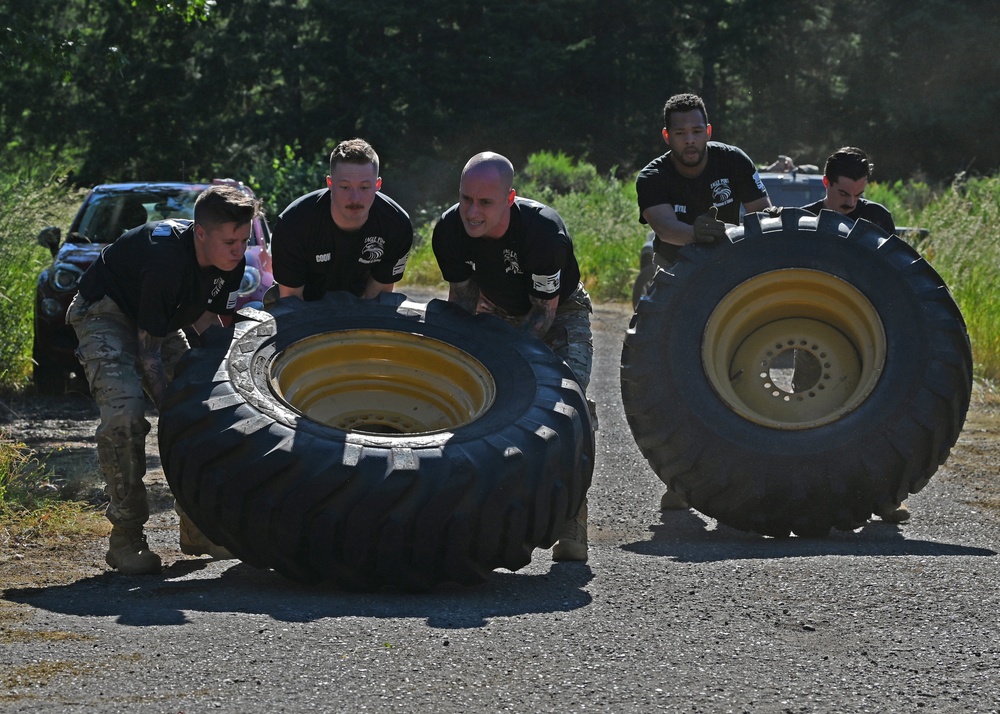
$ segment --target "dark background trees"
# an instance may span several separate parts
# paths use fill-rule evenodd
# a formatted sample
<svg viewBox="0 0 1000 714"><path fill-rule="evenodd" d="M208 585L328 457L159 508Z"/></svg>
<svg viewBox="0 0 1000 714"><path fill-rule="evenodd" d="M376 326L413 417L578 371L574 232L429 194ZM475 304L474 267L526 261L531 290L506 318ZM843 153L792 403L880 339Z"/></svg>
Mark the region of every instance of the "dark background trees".
<svg viewBox="0 0 1000 714"><path fill-rule="evenodd" d="M1000 25L988 0L859 0L848 5L830 0L622 0L611 5L595 0L509 0L505 3L429 0L420 3L250 0L212 5L200 0L11 0L0 8L0 139L5 162L44 161L65 167L82 186L110 180L204 178L219 174L245 178L292 148L307 166L316 166L312 188L323 185L323 156L337 140L359 135L371 141L382 157L386 190L410 209L451 201L464 159L482 149L500 150L521 166L529 153L544 150L585 158L601 170L630 175L664 148L659 135L662 103L672 93L691 90L705 96L717 139L740 145L759 163L786 152L801 162L821 164L827 153L845 143L863 146L874 156L880 181L920 177L943 181L964 170L992 174L1000 165L1000 149L991 130L1000 109Z"/></svg>

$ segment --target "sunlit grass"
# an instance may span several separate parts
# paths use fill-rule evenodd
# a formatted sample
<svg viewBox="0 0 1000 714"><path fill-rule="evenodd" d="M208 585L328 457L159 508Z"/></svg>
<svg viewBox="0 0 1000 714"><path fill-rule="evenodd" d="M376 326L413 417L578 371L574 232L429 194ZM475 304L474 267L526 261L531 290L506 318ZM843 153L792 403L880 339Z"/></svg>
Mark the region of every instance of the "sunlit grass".
<svg viewBox="0 0 1000 714"><path fill-rule="evenodd" d="M915 246L941 276L953 294L968 327L977 377L995 382L1000 380L1000 176L958 182L932 200L914 216L914 224L929 231L927 237L914 241Z"/></svg>

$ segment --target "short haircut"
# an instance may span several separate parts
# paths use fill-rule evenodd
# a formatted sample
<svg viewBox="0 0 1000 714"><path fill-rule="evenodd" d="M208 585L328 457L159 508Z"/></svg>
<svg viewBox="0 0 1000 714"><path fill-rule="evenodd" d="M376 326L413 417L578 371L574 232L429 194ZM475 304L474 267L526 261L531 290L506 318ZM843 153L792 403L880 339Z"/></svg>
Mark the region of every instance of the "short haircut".
<svg viewBox="0 0 1000 714"><path fill-rule="evenodd" d="M512 163L504 156L494 152L487 151L476 154L468 161L462 171L462 178L471 170L481 167L491 167L495 169L503 184L505 193L513 187L514 171Z"/></svg>
<svg viewBox="0 0 1000 714"><path fill-rule="evenodd" d="M832 183L836 182L840 177L845 177L855 181L862 178L870 179L873 173L874 165L863 150L849 146L840 148L827 159L824 170L824 176Z"/></svg>
<svg viewBox="0 0 1000 714"><path fill-rule="evenodd" d="M374 165L376 177L379 175L379 157L371 145L365 140L358 138L343 141L336 145L330 155L330 175L334 173L337 164L341 162L363 165L370 164Z"/></svg>
<svg viewBox="0 0 1000 714"><path fill-rule="evenodd" d="M244 225L261 215L261 201L253 196L234 186L224 185L215 185L203 191L196 200L194 208L194 219L196 223L208 228L214 227L225 223L234 222L238 225Z"/></svg>
<svg viewBox="0 0 1000 714"><path fill-rule="evenodd" d="M675 112L680 113L692 111L700 111L704 120L706 125L708 124L707 111L704 102L701 97L692 93L682 93L674 95L668 99L664 106L663 113L664 128L669 129L670 123L670 114Z"/></svg>

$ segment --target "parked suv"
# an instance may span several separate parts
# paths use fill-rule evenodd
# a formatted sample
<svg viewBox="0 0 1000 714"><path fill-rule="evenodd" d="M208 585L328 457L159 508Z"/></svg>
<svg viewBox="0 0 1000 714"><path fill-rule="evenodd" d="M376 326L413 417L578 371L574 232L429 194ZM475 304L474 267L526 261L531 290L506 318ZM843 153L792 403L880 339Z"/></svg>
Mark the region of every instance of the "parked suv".
<svg viewBox="0 0 1000 714"><path fill-rule="evenodd" d="M215 179L210 183L127 183L98 185L88 193L72 223L65 241L60 246L61 230L53 226L42 229L37 238L38 242L49 249L53 257L53 263L42 270L37 281L34 311L33 376L39 394L63 393L70 372L82 377L82 369L74 353L78 343L74 330L65 321L66 312L84 272L97 258L102 250L129 229L148 222L172 218L192 219L195 200L200 193L211 185L233 185L253 196L250 188L232 179ZM255 219L246 253L247 263L239 293L238 307L261 301L264 291L273 284L270 254L270 231L265 219Z"/></svg>

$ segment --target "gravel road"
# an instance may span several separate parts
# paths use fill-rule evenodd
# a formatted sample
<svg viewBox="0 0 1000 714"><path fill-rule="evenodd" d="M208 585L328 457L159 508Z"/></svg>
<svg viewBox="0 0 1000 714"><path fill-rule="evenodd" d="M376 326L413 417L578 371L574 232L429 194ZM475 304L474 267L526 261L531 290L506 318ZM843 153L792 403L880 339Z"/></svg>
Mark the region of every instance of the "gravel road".
<svg viewBox="0 0 1000 714"><path fill-rule="evenodd" d="M595 314L597 354L591 393L599 408L598 460L590 497L590 561L554 564L548 551L536 551L532 564L517 573L499 571L480 587L443 589L432 594L355 594L322 587L304 587L234 561L216 562L181 556L176 548L176 521L156 458L150 460L156 510L149 538L167 566L162 576L123 577L103 567L103 539L68 555L80 565L72 576L48 575L48 549L15 549L0 540L0 711L11 712L87 711L94 712L518 711L683 711L687 712L1000 711L999 569L1000 502L997 413L974 410L952 458L921 493L908 499L914 517L901 527L874 521L856 532L833 532L828 539L770 539L729 529L693 511L659 513L662 486L638 452L624 419L618 382L621 341L631 313L622 305L600 305ZM44 402L12 406L0 426L39 448L64 447L52 457L58 469L97 472L91 445L96 411L86 399L62 400L58 419L51 419Z"/></svg>

